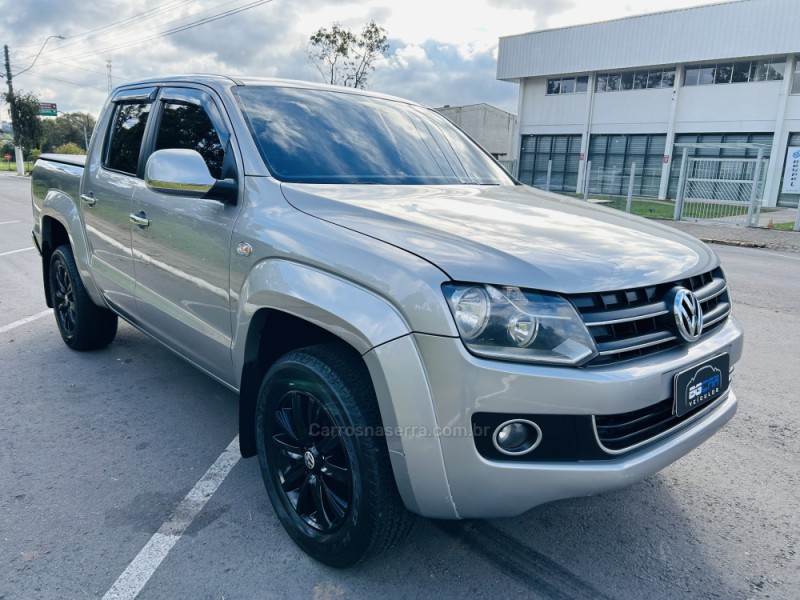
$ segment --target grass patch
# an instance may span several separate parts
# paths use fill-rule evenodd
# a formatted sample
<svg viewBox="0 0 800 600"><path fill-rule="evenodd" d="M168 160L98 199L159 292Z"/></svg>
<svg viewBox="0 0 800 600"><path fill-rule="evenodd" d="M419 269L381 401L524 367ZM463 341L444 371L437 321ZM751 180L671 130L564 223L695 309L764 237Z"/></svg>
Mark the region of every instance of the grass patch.
<svg viewBox="0 0 800 600"><path fill-rule="evenodd" d="M770 229L775 229L779 230L792 231L794 228L794 222L783 222L781 223L775 223Z"/></svg>

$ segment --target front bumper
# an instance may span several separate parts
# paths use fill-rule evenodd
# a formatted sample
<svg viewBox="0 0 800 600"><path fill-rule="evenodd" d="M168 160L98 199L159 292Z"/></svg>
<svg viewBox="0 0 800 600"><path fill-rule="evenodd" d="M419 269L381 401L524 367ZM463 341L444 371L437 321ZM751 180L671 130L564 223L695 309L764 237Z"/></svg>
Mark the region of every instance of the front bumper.
<svg viewBox="0 0 800 600"><path fill-rule="evenodd" d="M590 419L595 415L611 415L639 410L671 398L674 374L723 352L729 353L731 366L741 358L743 339L741 328L732 317L725 325L700 342L633 361L596 368L563 368L506 363L477 358L468 353L459 339L416 334L412 337L421 362L422 373L415 373L407 360L402 370L381 360L384 387L376 385L383 415L387 394L396 407L399 398L408 398L394 415L400 438L388 439L400 491L410 509L421 514L441 518L492 518L518 515L536 506L557 499L589 495L625 487L659 471L701 444L733 417L738 405L733 391L651 441L619 454L603 453L596 445L591 460L535 460L500 460L487 459L476 449L476 440L471 434L475 414L573 416L577 419ZM377 359L397 359L395 341L374 350ZM541 428L543 437L564 433ZM419 377L425 378L424 385L413 383ZM438 482L442 471L446 481Z"/></svg>

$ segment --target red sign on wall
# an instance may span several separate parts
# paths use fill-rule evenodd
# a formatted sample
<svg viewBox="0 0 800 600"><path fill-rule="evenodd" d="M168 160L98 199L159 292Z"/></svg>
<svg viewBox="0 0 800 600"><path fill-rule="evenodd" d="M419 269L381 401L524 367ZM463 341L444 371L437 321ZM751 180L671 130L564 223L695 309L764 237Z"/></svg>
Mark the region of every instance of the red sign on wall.
<svg viewBox="0 0 800 600"><path fill-rule="evenodd" d="M585 159L585 155L584 153L580 153L580 161L583 161Z"/></svg>
<svg viewBox="0 0 800 600"><path fill-rule="evenodd" d="M668 164L670 161L670 156L668 155L664 155L663 159L663 163L666 164Z"/></svg>

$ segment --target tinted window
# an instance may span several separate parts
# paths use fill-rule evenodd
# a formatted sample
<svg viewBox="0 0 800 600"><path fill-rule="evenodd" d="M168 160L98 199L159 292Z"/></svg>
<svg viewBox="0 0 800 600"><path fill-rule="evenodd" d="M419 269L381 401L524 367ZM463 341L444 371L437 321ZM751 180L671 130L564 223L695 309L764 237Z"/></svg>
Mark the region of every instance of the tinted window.
<svg viewBox="0 0 800 600"><path fill-rule="evenodd" d="M164 105L156 143L156 150L176 148L196 150L204 159L212 176L217 179L222 179L222 164L224 156L224 151L218 135L211 121L206 112L200 105L166 102Z"/></svg>
<svg viewBox="0 0 800 600"><path fill-rule="evenodd" d="M105 164L107 168L136 175L144 132L151 105L147 104L118 104L115 109L111 127L110 139L108 145Z"/></svg>
<svg viewBox="0 0 800 600"><path fill-rule="evenodd" d="M505 171L446 119L433 111L397 101L342 92L274 87L240 87L236 92L252 134L266 163L275 177L284 181L311 183L457 184L462 183L495 184L514 184Z"/></svg>

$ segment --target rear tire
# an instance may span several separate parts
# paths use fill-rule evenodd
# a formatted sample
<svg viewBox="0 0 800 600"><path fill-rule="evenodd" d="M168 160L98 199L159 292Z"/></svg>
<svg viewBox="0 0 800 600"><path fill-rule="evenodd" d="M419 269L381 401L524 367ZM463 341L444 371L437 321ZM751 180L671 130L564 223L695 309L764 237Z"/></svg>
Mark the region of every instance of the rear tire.
<svg viewBox="0 0 800 600"><path fill-rule="evenodd" d="M256 406L256 436L258 455L265 486L279 520L297 545L314 558L332 567L350 567L393 546L407 536L415 519L405 508L396 487L373 388L366 367L356 353L342 344L325 344L290 352L278 360L264 377Z"/></svg>
<svg viewBox="0 0 800 600"><path fill-rule="evenodd" d="M83 284L70 246L64 245L57 247L51 256L49 273L51 302L60 334L66 345L75 350L84 351L103 348L109 345L116 335L118 320L114 313L93 303Z"/></svg>

